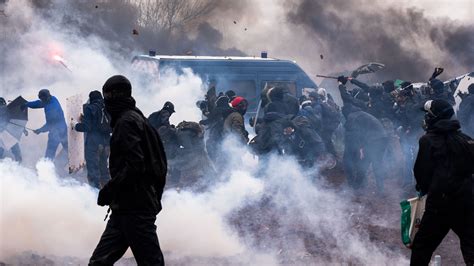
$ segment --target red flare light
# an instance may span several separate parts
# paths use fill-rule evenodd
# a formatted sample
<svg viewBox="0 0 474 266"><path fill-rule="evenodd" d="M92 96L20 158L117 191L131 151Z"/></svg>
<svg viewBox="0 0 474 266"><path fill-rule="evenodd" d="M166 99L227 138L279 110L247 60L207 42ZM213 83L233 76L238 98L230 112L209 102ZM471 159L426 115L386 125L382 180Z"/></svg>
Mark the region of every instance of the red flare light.
<svg viewBox="0 0 474 266"><path fill-rule="evenodd" d="M62 58L62 57L58 55L54 55L53 58L55 60L59 62L64 62L64 58Z"/></svg>
<svg viewBox="0 0 474 266"><path fill-rule="evenodd" d="M64 58L63 58L60 56L56 54L57 55L53 55L53 59L58 62L65 68L71 72L72 72L66 64Z"/></svg>

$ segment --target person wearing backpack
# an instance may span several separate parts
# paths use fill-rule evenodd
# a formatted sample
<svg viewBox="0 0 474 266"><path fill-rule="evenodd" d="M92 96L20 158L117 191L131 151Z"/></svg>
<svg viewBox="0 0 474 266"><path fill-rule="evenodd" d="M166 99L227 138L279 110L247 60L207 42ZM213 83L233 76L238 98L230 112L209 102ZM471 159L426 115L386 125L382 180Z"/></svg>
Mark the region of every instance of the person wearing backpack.
<svg viewBox="0 0 474 266"><path fill-rule="evenodd" d="M446 235L451 229L459 237L462 254L466 265L474 266L474 203L473 188L474 182L473 178L474 169L473 165L474 159L474 142L472 138L461 132L460 121L452 119L454 112L453 108L446 100L430 100L425 103L423 109L425 113L424 126L426 133L419 139L419 149L414 168L414 173L416 181L416 188L420 196L427 195L425 211L412 245L411 265L428 265L433 253Z"/></svg>
<svg viewBox="0 0 474 266"><path fill-rule="evenodd" d="M74 123L73 129L77 131L86 133L85 144L85 156L87 171L87 176L89 184L93 187L100 189L110 178L108 171L107 162L110 151L110 146L109 146L111 130L110 123L110 118L104 109L104 104L101 92L96 90L89 93L89 103L85 105L82 120L80 123Z"/></svg>
<svg viewBox="0 0 474 266"><path fill-rule="evenodd" d="M106 111L110 114L113 131L110 142L110 150L109 169L111 178L99 192L97 204L101 206L108 205L112 213L100 240L89 261L89 265L112 265L123 256L129 246L138 265L164 265L164 259L158 240L155 223L156 215L162 210L161 199L166 181L167 165L166 157L162 142L158 134L138 108L132 94L132 86L126 77L118 75L110 78L106 81L103 87L104 102Z"/></svg>

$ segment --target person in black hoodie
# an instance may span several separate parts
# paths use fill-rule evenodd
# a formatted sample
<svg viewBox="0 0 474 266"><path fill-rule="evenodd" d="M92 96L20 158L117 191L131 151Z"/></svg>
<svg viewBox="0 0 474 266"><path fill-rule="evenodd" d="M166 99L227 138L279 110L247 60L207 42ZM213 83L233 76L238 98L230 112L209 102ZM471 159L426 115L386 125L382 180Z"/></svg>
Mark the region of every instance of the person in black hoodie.
<svg viewBox="0 0 474 266"><path fill-rule="evenodd" d="M418 147L417 143L419 138L423 135L422 120L423 122L423 113L419 111L424 102L421 98L421 95L415 91L412 83L406 82L401 85L403 89L396 96L396 100L395 121L398 135L400 138L400 142L402 149L404 161L403 173L403 193L406 194L413 193L413 167Z"/></svg>
<svg viewBox="0 0 474 266"><path fill-rule="evenodd" d="M256 130L256 136L251 140L249 144L251 148L254 153L260 156L264 156L274 152L277 153L281 153L281 144L283 140L283 136L284 122L289 118L283 114L284 110L282 110L281 106L275 103L269 103L264 109L264 115L262 119L258 119L257 121L255 132Z"/></svg>
<svg viewBox="0 0 474 266"><path fill-rule="evenodd" d="M459 121L451 119L454 114L452 106L446 100L429 100L424 104L426 133L419 139L419 149L414 169L417 191L422 195L427 194L426 205L419 229L413 241L411 259L411 265L429 265L432 254L449 231L453 230L460 239L461 249L466 265L474 265L474 212L473 181L474 144L473 139L461 132Z"/></svg>
<svg viewBox="0 0 474 266"><path fill-rule="evenodd" d="M205 126L209 133L206 142L206 148L209 156L214 163L216 163L220 154L220 145L224 137L224 128L225 118L235 110L229 105L229 98L226 96L220 96L216 101L214 105L215 106L205 120L201 120L200 123Z"/></svg>
<svg viewBox="0 0 474 266"><path fill-rule="evenodd" d="M89 103L84 108L84 114L81 122L74 124L73 129L79 132L83 132L87 133L85 143L85 156L87 171L87 176L89 184L94 187L100 189L110 178L107 166L107 162L110 151L110 146L109 146L111 131L109 118L105 112L102 94L98 91L92 91L89 95Z"/></svg>
<svg viewBox="0 0 474 266"><path fill-rule="evenodd" d="M164 260L159 244L155 224L156 216L161 210L161 198L166 180L167 165L165 152L159 135L139 109L131 95L132 88L129 81L126 77L118 75L108 79L103 86L105 109L110 114L113 131L110 143L111 150L109 164L111 179L99 192L98 205L102 206L109 205L112 213L105 230L90 260L89 265L113 265L126 251L130 247L138 265L164 265Z"/></svg>
<svg viewBox="0 0 474 266"><path fill-rule="evenodd" d="M429 81L429 85L431 88L431 95L428 97L432 100L444 100L448 102L452 105L456 104L455 103L455 100L453 94L449 89L441 80L437 79L432 79Z"/></svg>
<svg viewBox="0 0 474 266"><path fill-rule="evenodd" d="M168 101L167 100L161 110L153 113L148 117L149 123L157 130L159 130L162 126L169 127L171 126L169 120L171 116L175 111L174 104Z"/></svg>
<svg viewBox="0 0 474 266"><path fill-rule="evenodd" d="M387 137L385 129L379 120L367 112L363 111L358 105L354 98L350 96L345 87L346 79L339 77L339 89L344 104L342 110L343 115L347 119L344 125L345 131L345 146L343 158L344 169L346 174L347 181L350 187L357 190L365 188L367 184L367 177L369 166L372 165L378 193L384 194L384 180L385 172L383 159L386 147Z"/></svg>

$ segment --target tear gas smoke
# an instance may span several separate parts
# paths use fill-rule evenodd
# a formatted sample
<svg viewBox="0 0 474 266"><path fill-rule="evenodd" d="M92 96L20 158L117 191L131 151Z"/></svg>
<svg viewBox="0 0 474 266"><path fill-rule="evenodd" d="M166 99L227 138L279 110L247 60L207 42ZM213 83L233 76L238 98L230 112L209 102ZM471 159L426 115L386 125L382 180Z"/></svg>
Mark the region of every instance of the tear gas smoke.
<svg viewBox="0 0 474 266"><path fill-rule="evenodd" d="M199 194L186 191L167 190L163 196L163 211L158 215L157 224L162 248L172 261L182 261L189 257L202 257L210 260L222 257L233 263L242 264L257 260L269 265L279 264L275 256L279 249L284 250L286 259L297 261L297 253L306 250L302 239L295 237L294 232L301 231L323 239L318 253L326 257L314 258L324 263L348 261L364 264L405 264L406 260L402 255L371 242L366 235L353 230L347 218L352 209L347 197L342 197L332 190L325 188L323 182L314 183L309 179L310 174L301 170L295 161L278 157L271 158L267 169L258 175L255 159L243 156L244 148L227 148L228 153L234 156L233 163L229 164L230 169L241 169L226 172L227 180L215 183L208 191ZM106 210L95 205L97 191L73 180L58 178L51 163L43 161L38 162L36 172L25 168L9 160L2 160L0 164L0 171L7 174L2 176L2 201L1 218L2 238L7 244L2 246L0 259L4 260L25 250L31 250L40 255L69 256L83 258L90 255L105 224L102 220ZM271 229L262 239L249 228L238 233L228 218L242 215L238 219L248 219L246 215L237 213L267 197L271 198L273 215L279 217L278 226L270 225ZM260 241L267 243L265 248L253 246Z"/></svg>
<svg viewBox="0 0 474 266"><path fill-rule="evenodd" d="M2 160L0 164L1 178L1 237L2 241L0 253L0 259L4 261L7 257L31 250L41 254L52 254L62 256L72 255L82 257L90 255L97 241L97 236L101 234L104 225L100 218L105 215L105 209L97 206L95 201L97 192L87 185L78 183L71 179L60 179L56 176L53 163L45 161L39 161L36 166L36 171L21 166L9 160Z"/></svg>
<svg viewBox="0 0 474 266"><path fill-rule="evenodd" d="M388 9L399 14L402 23L414 22L416 28L408 27L408 40L387 47L392 49L372 49L375 42L364 42L353 35L340 37L358 31L361 25L371 18L363 8L339 3L348 10L340 13L334 12L335 4L320 5L303 1L286 4L282 1L267 7L268 2L230 4L225 1L219 2L216 12L203 17L197 27L178 27L170 33L138 27L138 40L130 33L137 20L136 8L131 1L64 2L60 1L33 1L35 8L27 0L7 1L4 10L8 16L1 16L1 95L11 99L21 94L28 99L36 99L39 88L46 87L63 103L67 96L99 89L110 75L122 73L131 78L138 107L148 114L159 109L166 100L173 101L177 111L171 118L174 123L184 120L200 121L200 114L194 103L203 96L202 81L187 70L181 75L169 72L157 83L147 83L128 69L133 51L149 49L151 44L159 47L158 51L181 53L187 49L214 54L242 54L234 45L253 55L263 47L278 56L300 59L311 71L346 68L371 60L389 60L393 66L388 74L403 78L424 78L424 68L435 62L445 62L449 55L443 50L459 53L467 52L463 48L448 42L446 36L456 36L457 31L427 31L433 24L419 12L396 9ZM157 217L158 233L163 249L169 258L182 262L186 257L227 258L227 264L247 264L274 265L282 262L281 257L296 259L300 257L297 253L307 249L302 233L313 236L318 244L315 253L322 256L305 261L326 263L353 262L360 264L408 264L402 253L373 241L365 233L355 229L350 217L359 208L345 191L331 189L321 180L310 180L316 174L301 170L293 160L276 157L269 159L267 168L261 170L256 159L230 142L225 142L223 151L230 160L223 177L217 179L207 191L201 193L168 191L163 195L163 211ZM0 161L1 195L0 224L1 234L0 261L28 250L45 255L89 257L105 225L102 219L106 209L96 206L97 191L75 181L57 176L51 163L37 160L42 154L46 136L28 136L22 143L25 159L36 171L7 160ZM251 25L245 36L221 21L222 15L241 10L235 25ZM41 126L43 119L42 111L31 111L29 126ZM369 221L389 230L394 223L371 215ZM388 58L387 53L402 53L411 57L420 56L418 61ZM69 72L50 58L55 54L64 58L73 72ZM462 68L473 64L468 53L466 57L452 56ZM320 17L333 26L339 22L348 28L335 35ZM360 55L348 55L347 50L362 47L370 52ZM277 221L267 228L251 230L271 218ZM324 52L324 64L314 65L314 59ZM269 213L259 213L261 202L267 202ZM379 23L393 23L396 17L379 18ZM406 63L417 65L416 72L405 71ZM434 39L427 47L422 46L433 33ZM380 32L380 39L388 41L393 39ZM360 31L362 39L367 36L368 27ZM389 29L399 34L401 30L394 26ZM88 7L100 5L96 13ZM472 32L470 26L465 26L465 33ZM440 61L426 56L432 53ZM420 32L423 40L413 37ZM318 12L319 17L305 12ZM412 52L425 47L424 52ZM302 44L296 50L294 43ZM351 19L355 24L346 24Z"/></svg>
<svg viewBox="0 0 474 266"><path fill-rule="evenodd" d="M3 174L1 182L2 202L0 225L2 242L0 250L0 261L30 250L42 255L67 256L86 258L91 255L106 223L102 219L107 209L96 205L97 190L69 178L65 179L57 176L52 163L47 161L39 161L35 172L7 159L0 161L0 170ZM164 209L158 217L158 232L161 244L165 252L171 252L172 256L190 256L217 257L234 256L244 252L251 253L226 222L226 215L247 200L259 195L263 189L263 182L246 173L237 171L230 176L229 182L217 185L207 193L197 195L187 191L177 192L173 190L166 191L163 197Z"/></svg>
<svg viewBox="0 0 474 266"><path fill-rule="evenodd" d="M164 72L157 83L147 84L136 89L136 99L140 104L139 108L143 109L144 113L150 113L159 110L166 101L170 101L175 104L176 113L171 116L170 122L176 124L184 120L191 121L197 121L201 120L200 110L196 106L196 102L201 99L205 92L205 90L201 80L198 76L194 75L190 69L184 69L183 74L179 75L174 71L170 69ZM136 78L132 78L132 83L135 79L138 84L141 82Z"/></svg>

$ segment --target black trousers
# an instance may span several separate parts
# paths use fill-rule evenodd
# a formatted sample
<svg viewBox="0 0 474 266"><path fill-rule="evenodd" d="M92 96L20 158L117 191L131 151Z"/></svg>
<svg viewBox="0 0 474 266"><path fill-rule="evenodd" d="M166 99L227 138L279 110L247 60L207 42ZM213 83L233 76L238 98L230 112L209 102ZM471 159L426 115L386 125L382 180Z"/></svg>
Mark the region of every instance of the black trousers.
<svg viewBox="0 0 474 266"><path fill-rule="evenodd" d="M127 249L130 247L138 265L164 265L164 258L159 243L156 231L156 227L154 223L156 219L156 215L112 214L108 222L105 230L89 262L89 265L112 265L123 256Z"/></svg>
<svg viewBox="0 0 474 266"><path fill-rule="evenodd" d="M108 168L108 158L110 154L110 147L100 144L96 145L86 145L85 156L87 171L88 175L87 176L89 184L93 187L100 189L110 178Z"/></svg>
<svg viewBox="0 0 474 266"><path fill-rule="evenodd" d="M466 265L474 265L474 212L472 208L458 208L453 210L433 210L427 209L423 215L419 230L415 236L413 243L410 265L428 265L431 259L433 253L450 230L453 230L459 238L462 254Z"/></svg>
<svg viewBox="0 0 474 266"><path fill-rule="evenodd" d="M362 148L364 156L361 159L361 148L350 141L346 141L343 162L347 180L350 187L357 190L366 188L367 184L367 178L368 170L371 164L373 170L377 189L380 193L384 192L384 181L385 175L383 158L385 153L386 146L385 139L373 140L370 145Z"/></svg>

